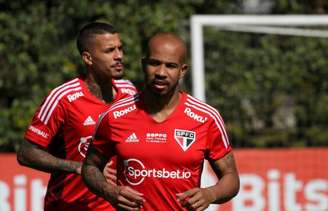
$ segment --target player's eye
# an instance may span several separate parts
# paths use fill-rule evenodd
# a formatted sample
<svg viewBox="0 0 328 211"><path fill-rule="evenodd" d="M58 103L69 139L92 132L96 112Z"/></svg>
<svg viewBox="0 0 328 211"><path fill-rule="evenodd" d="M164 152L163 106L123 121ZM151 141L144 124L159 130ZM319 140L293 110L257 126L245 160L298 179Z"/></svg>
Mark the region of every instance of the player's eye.
<svg viewBox="0 0 328 211"><path fill-rule="evenodd" d="M165 66L170 69L176 69L180 66L178 64L174 63L165 63Z"/></svg>
<svg viewBox="0 0 328 211"><path fill-rule="evenodd" d="M108 48L104 51L107 53L110 53L115 51L115 47L110 47L112 48Z"/></svg>
<svg viewBox="0 0 328 211"><path fill-rule="evenodd" d="M162 62L158 60L154 59L146 58L148 59L144 59L145 64L152 66L157 66L161 65Z"/></svg>

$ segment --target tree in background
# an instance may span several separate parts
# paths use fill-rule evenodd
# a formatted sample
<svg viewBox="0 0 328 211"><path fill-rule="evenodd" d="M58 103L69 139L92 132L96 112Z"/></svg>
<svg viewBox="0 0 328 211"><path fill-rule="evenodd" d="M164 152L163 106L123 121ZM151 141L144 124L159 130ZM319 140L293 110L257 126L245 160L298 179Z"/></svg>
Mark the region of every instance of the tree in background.
<svg viewBox="0 0 328 211"><path fill-rule="evenodd" d="M0 73L0 151L14 151L18 143L22 140L23 132L28 124L37 105L50 89L75 75L77 71L83 71L79 55L75 46L75 36L80 27L90 21L101 20L113 23L119 29L124 44L126 71L126 76L140 86L142 81L139 62L148 37L158 31L174 31L190 42L189 18L194 14L242 14L246 12L247 1L231 1L199 0L195 1L179 0L169 3L163 0L156 1L142 0L137 1L127 0L118 2L112 0L88 1L90 0L50 1L24 0L8 1L0 0L0 64L2 69ZM210 29L205 30L207 89L208 102L218 108L226 120L231 139L235 146L245 147L254 146L262 147L275 146L315 146L328 145L328 111L327 107L328 97L326 49L327 39L296 38L264 35L231 34ZM266 8L258 7L251 13L298 14L323 13L328 7L327 2L321 0L311 1L266 0ZM184 84L186 89L190 91L190 73Z"/></svg>

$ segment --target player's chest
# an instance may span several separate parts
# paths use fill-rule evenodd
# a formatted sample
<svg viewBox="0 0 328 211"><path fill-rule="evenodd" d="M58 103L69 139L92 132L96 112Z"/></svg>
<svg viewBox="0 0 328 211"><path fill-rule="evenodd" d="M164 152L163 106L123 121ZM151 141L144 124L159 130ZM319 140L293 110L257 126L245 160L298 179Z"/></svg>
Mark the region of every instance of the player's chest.
<svg viewBox="0 0 328 211"><path fill-rule="evenodd" d="M131 128L132 123L121 123L120 130L112 131L118 134L117 138L119 143L116 147L118 154L124 159L135 158L139 158L144 160L153 161L158 158L163 161L180 165L183 163L192 163L203 159L206 150L207 134L207 129L202 124L185 121L182 119L176 119L164 122L160 124L155 124L146 118L135 122Z"/></svg>
<svg viewBox="0 0 328 211"><path fill-rule="evenodd" d="M77 103L71 105L69 110L67 112L65 126L65 130L74 131L81 134L82 135L92 135L96 126L96 124L98 120L101 113L105 111L107 107L105 104L95 103L92 101L81 101L79 102L75 102Z"/></svg>

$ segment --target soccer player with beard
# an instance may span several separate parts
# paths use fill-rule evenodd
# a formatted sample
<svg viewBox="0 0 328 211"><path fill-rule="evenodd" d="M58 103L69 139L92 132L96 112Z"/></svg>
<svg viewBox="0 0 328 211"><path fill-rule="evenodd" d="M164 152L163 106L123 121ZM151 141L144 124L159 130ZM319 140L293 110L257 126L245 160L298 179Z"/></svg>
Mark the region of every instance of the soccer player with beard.
<svg viewBox="0 0 328 211"><path fill-rule="evenodd" d="M188 67L185 63L186 51L185 43L178 37L171 33L160 33L149 39L147 56L142 61L146 86L144 92L128 98L115 102L101 117L82 169L82 176L90 190L106 199L117 207L132 210L204 210L212 203L224 203L236 195L239 189L239 178L230 143L227 135L222 117L216 109L184 92L179 89L179 80L183 78L187 71ZM113 155L117 155L118 186L114 186L106 182L101 170L108 159ZM215 185L204 188L200 188L201 175L204 159L209 161L219 180Z"/></svg>
<svg viewBox="0 0 328 211"><path fill-rule="evenodd" d="M112 102L134 94L136 90L132 83L122 79L124 69L122 44L118 33L112 25L101 22L92 22L83 27L80 31L77 38L77 46L86 68L86 73L59 86L51 91L37 110L30 125L27 129L24 138L28 141L23 141L17 153L17 158L20 164L29 167L51 173L45 198L44 210L49 211L67 210L86 211L90 210L105 211L114 209L108 202L90 192L83 182L80 174L83 161L98 119L101 112L105 111ZM115 177L115 170L107 167L103 174Z"/></svg>

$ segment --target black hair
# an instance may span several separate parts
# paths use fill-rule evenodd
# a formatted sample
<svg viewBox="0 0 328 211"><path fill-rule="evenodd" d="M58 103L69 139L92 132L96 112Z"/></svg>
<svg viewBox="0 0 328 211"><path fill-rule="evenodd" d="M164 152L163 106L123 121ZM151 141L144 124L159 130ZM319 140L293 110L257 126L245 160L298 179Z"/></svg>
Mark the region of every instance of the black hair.
<svg viewBox="0 0 328 211"><path fill-rule="evenodd" d="M98 35L109 33L112 34L118 33L118 32L113 25L107 23L101 22L92 22L87 24L83 27L80 30L77 37L77 42L76 42L78 50L79 50L80 54L82 54L82 52L88 50L88 46L90 41L93 36Z"/></svg>

